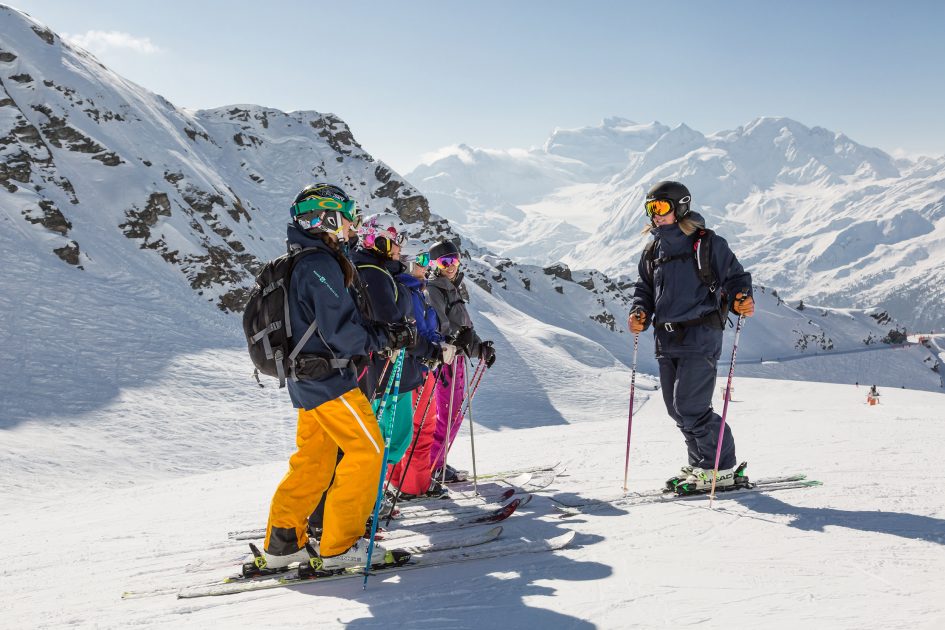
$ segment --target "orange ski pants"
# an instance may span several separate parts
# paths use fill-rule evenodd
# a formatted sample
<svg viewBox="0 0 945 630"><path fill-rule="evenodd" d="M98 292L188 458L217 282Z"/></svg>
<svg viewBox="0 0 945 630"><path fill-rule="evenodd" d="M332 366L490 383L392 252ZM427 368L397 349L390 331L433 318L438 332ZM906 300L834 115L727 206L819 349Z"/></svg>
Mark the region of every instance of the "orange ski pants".
<svg viewBox="0 0 945 630"><path fill-rule="evenodd" d="M357 387L339 397L309 410L298 409L297 450L289 459L289 470L280 482L272 499L265 543L266 551L275 554L293 554L308 541L307 520L319 501L324 491L328 489L320 550L321 555L337 555L347 550L356 540L364 535L366 522L374 508L383 456L384 444L378 424L368 401ZM336 465L338 448L344 452L344 457ZM336 478L329 488L333 471Z"/></svg>

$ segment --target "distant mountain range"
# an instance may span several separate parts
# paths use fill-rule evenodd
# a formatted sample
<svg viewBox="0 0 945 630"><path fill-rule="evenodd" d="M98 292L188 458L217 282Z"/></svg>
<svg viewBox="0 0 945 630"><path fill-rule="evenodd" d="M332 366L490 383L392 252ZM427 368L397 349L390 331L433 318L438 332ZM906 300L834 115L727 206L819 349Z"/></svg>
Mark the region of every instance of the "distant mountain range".
<svg viewBox="0 0 945 630"><path fill-rule="evenodd" d="M598 269L615 277L634 274L644 241L642 203L646 189L661 179L682 180L692 191L694 208L704 215L709 225L728 239L758 282L775 287L786 297L845 307L881 307L914 329L945 328L945 157L899 161L877 149L864 147L840 133L809 127L787 118L759 118L740 128L707 136L684 125L673 128L657 123L642 125L614 117L595 127L555 131L542 147L528 150L486 150L463 145L445 149L406 176L462 232L497 252L520 260L546 265L559 260L573 266Z"/></svg>

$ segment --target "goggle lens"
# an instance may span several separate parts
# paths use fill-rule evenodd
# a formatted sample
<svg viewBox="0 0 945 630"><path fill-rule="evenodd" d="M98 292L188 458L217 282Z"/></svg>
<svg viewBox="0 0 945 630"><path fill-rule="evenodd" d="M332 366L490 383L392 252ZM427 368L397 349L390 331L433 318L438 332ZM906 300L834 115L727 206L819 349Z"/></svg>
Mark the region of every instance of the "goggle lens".
<svg viewBox="0 0 945 630"><path fill-rule="evenodd" d="M421 267L425 267L429 266L430 260L430 256L428 252L423 253L419 254L413 259L415 264Z"/></svg>
<svg viewBox="0 0 945 630"><path fill-rule="evenodd" d="M313 229L319 226L322 222L321 213L311 213L311 212L300 216L296 216L296 220L299 226L303 229Z"/></svg>
<svg viewBox="0 0 945 630"><path fill-rule="evenodd" d="M447 255L436 259L437 266L441 269L446 269L455 265L459 265L460 258L455 255Z"/></svg>
<svg viewBox="0 0 945 630"><path fill-rule="evenodd" d="M655 215L658 216L663 216L669 213L673 210L671 202L664 200L650 200L645 203L646 214L651 217Z"/></svg>

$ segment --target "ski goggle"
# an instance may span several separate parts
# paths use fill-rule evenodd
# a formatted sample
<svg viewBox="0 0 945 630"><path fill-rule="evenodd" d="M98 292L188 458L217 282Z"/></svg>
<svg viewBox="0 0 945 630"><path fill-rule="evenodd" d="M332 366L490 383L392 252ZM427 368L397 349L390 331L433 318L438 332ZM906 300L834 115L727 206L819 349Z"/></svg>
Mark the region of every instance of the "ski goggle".
<svg viewBox="0 0 945 630"><path fill-rule="evenodd" d="M415 256L412 262L416 265L420 267L428 267L430 263L430 256L428 252L424 252Z"/></svg>
<svg viewBox="0 0 945 630"><path fill-rule="evenodd" d="M460 257L457 255L447 255L437 258L436 261L437 267L441 269L446 269L455 265L458 265L460 261Z"/></svg>
<svg viewBox="0 0 945 630"><path fill-rule="evenodd" d="M312 197L290 206L294 216L297 217L310 213L321 213L327 211L339 212L350 221L355 222L358 217L356 202L352 200L345 201L327 197Z"/></svg>
<svg viewBox="0 0 945 630"><path fill-rule="evenodd" d="M648 216L663 216L673 211L673 203L667 200L654 199L645 202L645 209Z"/></svg>
<svg viewBox="0 0 945 630"><path fill-rule="evenodd" d="M407 237L406 233L397 233L390 230L385 230L375 233L369 233L364 235L363 240L364 246L368 248L376 248L378 239L382 239L386 240L385 248L389 249L389 247L394 245L401 246L406 241ZM389 251L384 252L389 254Z"/></svg>

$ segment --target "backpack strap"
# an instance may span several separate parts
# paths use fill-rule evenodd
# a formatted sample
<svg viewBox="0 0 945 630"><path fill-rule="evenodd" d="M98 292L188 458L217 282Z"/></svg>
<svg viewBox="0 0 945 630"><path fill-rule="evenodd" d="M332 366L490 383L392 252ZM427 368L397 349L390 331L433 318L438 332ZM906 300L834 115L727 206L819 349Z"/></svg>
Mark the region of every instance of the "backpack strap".
<svg viewBox="0 0 945 630"><path fill-rule="evenodd" d="M711 238L715 233L711 230L702 228L693 234L693 252L668 256L656 257L656 251L659 240L655 239L647 243L644 252L645 268L650 282L652 283L654 268L675 260L694 259L697 274L701 282L714 294L718 288L718 280L712 268L711 259Z"/></svg>
<svg viewBox="0 0 945 630"><path fill-rule="evenodd" d="M369 268L378 270L388 276L392 283L394 290L395 302L397 302L399 298L398 284L390 272L383 268L379 266L370 264L363 264L361 265L357 265L357 269L365 269Z"/></svg>
<svg viewBox="0 0 945 630"><path fill-rule="evenodd" d="M702 228L695 233L696 238L693 245L697 273L702 283L708 287L710 292L714 294L718 288L718 280L712 268L711 259L711 242L714 231Z"/></svg>

